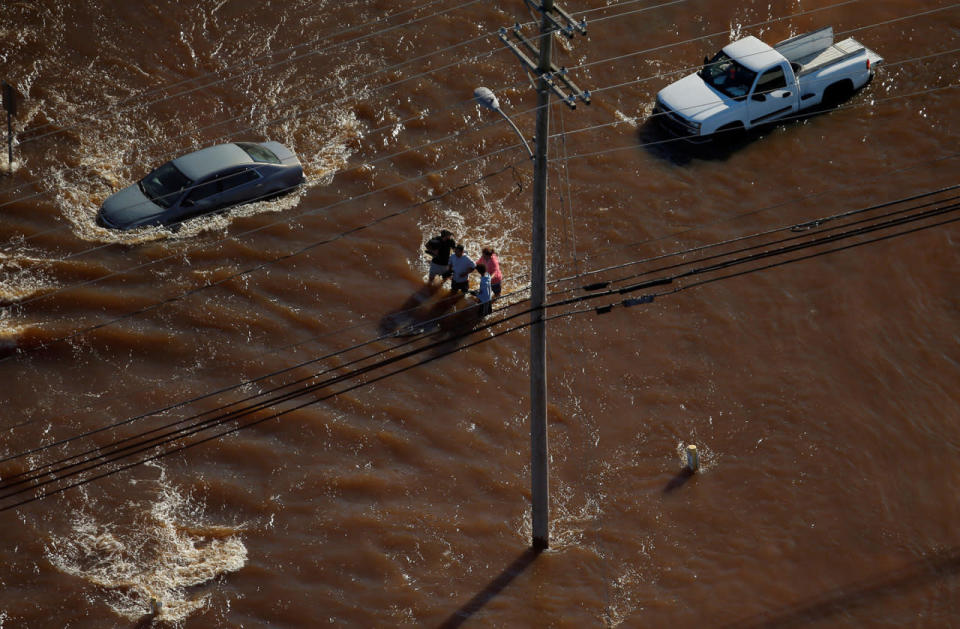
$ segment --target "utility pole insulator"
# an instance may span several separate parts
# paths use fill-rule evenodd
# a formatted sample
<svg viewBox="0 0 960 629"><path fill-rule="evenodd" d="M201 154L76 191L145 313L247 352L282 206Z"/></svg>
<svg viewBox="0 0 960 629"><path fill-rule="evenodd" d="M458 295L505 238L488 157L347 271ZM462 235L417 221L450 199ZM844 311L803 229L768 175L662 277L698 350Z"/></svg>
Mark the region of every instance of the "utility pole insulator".
<svg viewBox="0 0 960 629"><path fill-rule="evenodd" d="M499 29L499 38L518 58L528 71L545 80L553 93L571 109L575 109L578 99L587 105L591 104L589 91L580 90L568 77L568 70L564 67L557 67L551 60L546 71L530 58L541 58L540 49L528 40L521 32L521 26L517 22L511 31L518 44L511 40L505 28ZM551 37L553 33L559 31L572 38L574 30L586 34L586 21L578 24L559 7L551 6L546 12L540 5L534 5L531 0L526 0L527 4L539 11L544 17L545 22L549 22L554 28L542 30L541 37ZM569 24L577 24L577 28L561 26L551 14L556 11ZM563 84L562 88L554 78L554 76Z"/></svg>
<svg viewBox="0 0 960 629"><path fill-rule="evenodd" d="M545 10L543 6L537 4L532 0L525 0L527 4L530 8L539 12L549 23L553 25L555 31L559 31L569 39L572 39L577 32L585 36L587 32L586 20L583 19L578 22L559 6L554 5ZM559 16L560 20L555 16Z"/></svg>

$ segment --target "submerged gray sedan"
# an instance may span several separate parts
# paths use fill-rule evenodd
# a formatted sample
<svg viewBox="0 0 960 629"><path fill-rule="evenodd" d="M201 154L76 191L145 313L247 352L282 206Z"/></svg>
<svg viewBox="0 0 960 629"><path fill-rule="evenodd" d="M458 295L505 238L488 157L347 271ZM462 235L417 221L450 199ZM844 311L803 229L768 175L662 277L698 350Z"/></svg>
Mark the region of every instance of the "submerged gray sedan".
<svg viewBox="0 0 960 629"><path fill-rule="evenodd" d="M122 189L106 199L97 216L97 224L106 228L125 230L146 226L177 226L185 220L238 205L275 197L294 189L304 182L302 165L294 153L279 142L268 141L263 143L239 142L208 147L172 160L155 169L135 184Z"/></svg>

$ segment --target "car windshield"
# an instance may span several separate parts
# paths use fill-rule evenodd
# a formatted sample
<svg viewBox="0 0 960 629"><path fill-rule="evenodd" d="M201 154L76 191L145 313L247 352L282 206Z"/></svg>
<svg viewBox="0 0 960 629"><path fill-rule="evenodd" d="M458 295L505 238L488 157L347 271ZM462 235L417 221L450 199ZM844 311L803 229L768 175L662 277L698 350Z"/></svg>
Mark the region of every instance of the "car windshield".
<svg viewBox="0 0 960 629"><path fill-rule="evenodd" d="M168 208L177 201L180 192L191 185L191 181L170 162L168 162L154 170L139 182L140 189L151 201L164 208Z"/></svg>
<svg viewBox="0 0 960 629"><path fill-rule="evenodd" d="M260 162L279 164L280 160L273 152L259 144L243 142L237 142L236 144L241 148L254 160Z"/></svg>
<svg viewBox="0 0 960 629"><path fill-rule="evenodd" d="M721 51L710 61L704 65L699 74L706 83L715 89L732 98L744 97L748 94L756 77L756 73L744 66Z"/></svg>

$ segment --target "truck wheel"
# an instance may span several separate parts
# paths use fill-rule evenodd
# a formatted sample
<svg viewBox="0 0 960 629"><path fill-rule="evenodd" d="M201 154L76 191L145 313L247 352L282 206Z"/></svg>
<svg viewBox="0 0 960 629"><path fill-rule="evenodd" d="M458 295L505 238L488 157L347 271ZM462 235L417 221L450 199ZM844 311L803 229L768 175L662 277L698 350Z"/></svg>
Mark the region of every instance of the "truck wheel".
<svg viewBox="0 0 960 629"><path fill-rule="evenodd" d="M831 85L825 90L822 102L825 106L832 107L836 106L849 98L853 93L853 84L849 81L842 81Z"/></svg>
<svg viewBox="0 0 960 629"><path fill-rule="evenodd" d="M737 137L745 131L744 125L740 122L731 122L720 127L714 132L714 136L717 137L733 138Z"/></svg>

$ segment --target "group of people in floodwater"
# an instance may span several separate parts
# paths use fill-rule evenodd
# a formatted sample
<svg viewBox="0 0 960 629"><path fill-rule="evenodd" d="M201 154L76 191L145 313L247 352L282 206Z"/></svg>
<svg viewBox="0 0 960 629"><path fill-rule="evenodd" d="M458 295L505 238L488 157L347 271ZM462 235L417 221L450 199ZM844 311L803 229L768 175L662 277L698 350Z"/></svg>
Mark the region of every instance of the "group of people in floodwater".
<svg viewBox="0 0 960 629"><path fill-rule="evenodd" d="M439 275L441 286L447 278L451 278L451 289L455 292L465 293L470 292L476 296L480 304L480 315L485 316L492 311L492 301L500 296L502 288L502 275L498 257L492 247L484 247L480 258L474 262L464 251L464 244L456 243L453 233L443 228L438 236L433 237L427 242L425 250L431 257L428 282L432 284ZM475 292L468 291L470 274L475 271L480 275L479 289Z"/></svg>

